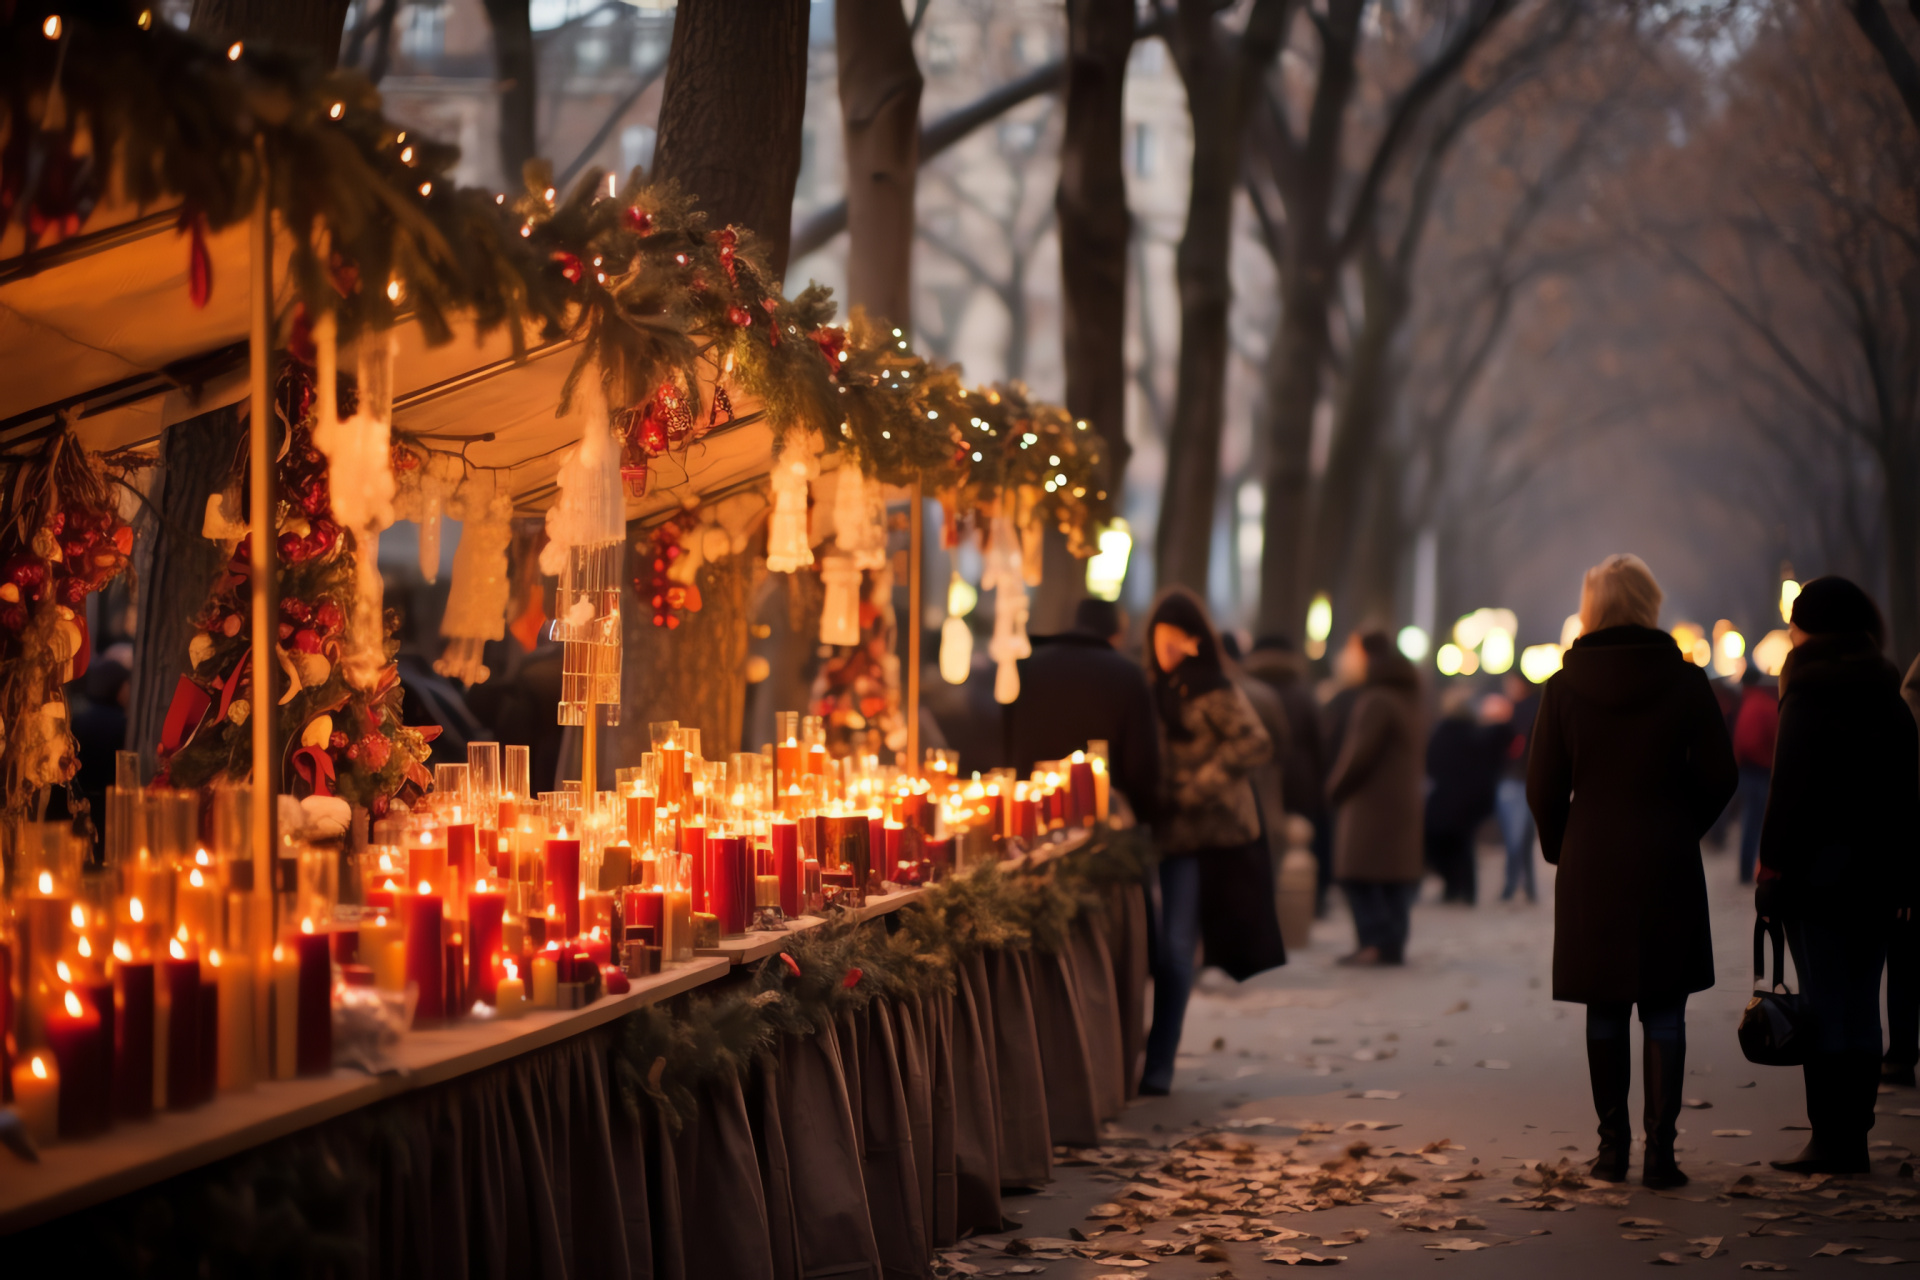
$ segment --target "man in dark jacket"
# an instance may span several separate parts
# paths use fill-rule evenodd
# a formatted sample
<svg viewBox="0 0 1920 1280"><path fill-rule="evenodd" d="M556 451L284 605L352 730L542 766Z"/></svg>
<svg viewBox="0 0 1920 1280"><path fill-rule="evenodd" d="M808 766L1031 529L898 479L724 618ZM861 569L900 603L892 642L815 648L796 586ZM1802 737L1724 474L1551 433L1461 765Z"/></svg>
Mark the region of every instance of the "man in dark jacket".
<svg viewBox="0 0 1920 1280"><path fill-rule="evenodd" d="M1275 689L1285 713L1287 732L1279 757L1282 801L1286 812L1306 818L1314 827L1312 848L1318 867L1315 915L1322 915L1328 889L1332 882L1332 833L1325 793L1325 777L1329 762L1322 738L1319 710L1304 657L1283 637L1269 636L1256 640L1243 670Z"/></svg>
<svg viewBox="0 0 1920 1280"><path fill-rule="evenodd" d="M1771 776L1779 714L1776 693L1764 683L1759 666L1750 662L1741 677L1742 696L1733 719L1732 736L1735 758L1741 772L1737 796L1741 830L1739 873L1743 885L1753 881Z"/></svg>
<svg viewBox="0 0 1920 1280"><path fill-rule="evenodd" d="M1077 605L1074 629L1052 636L1032 636L1033 654L1020 662L1020 697L1006 709L1007 760L1021 777L1027 774L1038 760L1062 759L1096 739L1108 742L1112 789L1124 795L1139 822L1150 823L1158 814L1161 769L1157 716L1142 668L1113 647L1125 630L1120 611L1112 603L1089 597Z"/></svg>
<svg viewBox="0 0 1920 1280"><path fill-rule="evenodd" d="M1508 736L1503 725L1483 725L1475 721L1469 688L1455 685L1443 697L1443 715L1430 736L1426 754L1427 790L1424 818L1424 840L1427 864L1443 881L1442 902L1472 906L1477 902L1477 865L1475 842L1478 829L1494 809L1496 789Z"/></svg>

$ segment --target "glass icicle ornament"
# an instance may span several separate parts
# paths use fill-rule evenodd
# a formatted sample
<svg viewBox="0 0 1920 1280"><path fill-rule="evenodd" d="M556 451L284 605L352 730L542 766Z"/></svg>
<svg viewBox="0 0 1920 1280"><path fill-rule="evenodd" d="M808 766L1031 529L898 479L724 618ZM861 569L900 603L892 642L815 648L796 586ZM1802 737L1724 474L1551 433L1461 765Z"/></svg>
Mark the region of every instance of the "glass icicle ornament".
<svg viewBox="0 0 1920 1280"><path fill-rule="evenodd" d="M802 443L784 450L773 467L771 479L773 507L769 522L767 566L770 571L788 573L815 563L809 537L807 496L809 480L818 473L818 464Z"/></svg>
<svg viewBox="0 0 1920 1280"><path fill-rule="evenodd" d="M1009 517L997 515L991 523L980 588L996 590L994 632L989 644L989 655L997 665L994 693L995 700L1003 705L1013 703L1019 696L1020 684L1017 661L1032 654L1027 629L1029 598L1023 570L1020 539Z"/></svg>
<svg viewBox="0 0 1920 1280"><path fill-rule="evenodd" d="M886 563L886 538L884 494L880 483L865 476L849 456L844 458L838 470L834 496L834 518L835 542L840 552L850 556L857 569L877 569Z"/></svg>
<svg viewBox="0 0 1920 1280"><path fill-rule="evenodd" d="M449 642L433 668L440 674L470 686L485 681L490 673L482 658L486 641L503 639L511 586L507 555L511 537L512 500L493 471L475 471L457 490L448 514L463 521L460 541L456 550L441 633Z"/></svg>
<svg viewBox="0 0 1920 1280"><path fill-rule="evenodd" d="M355 572L351 622L343 634L340 659L343 676L358 689L373 690L387 664L384 644L383 591L377 551L380 532L393 523L395 486L391 460L392 368L396 343L390 333L368 333L358 341L358 401L356 414L343 422L338 418L336 322L332 312L321 312L312 325L316 351L316 398L313 443L328 459L329 493L334 519L353 535Z"/></svg>
<svg viewBox="0 0 1920 1280"><path fill-rule="evenodd" d="M591 373L581 381L586 420L581 444L563 459L558 474L559 495L545 518L549 541L540 554L540 572L560 577L551 636L563 643L563 679L557 722L563 725L586 725L589 703L601 704L601 723L619 723L622 640L620 594L625 528L624 494L620 471L620 451L612 436L604 390L599 377Z"/></svg>

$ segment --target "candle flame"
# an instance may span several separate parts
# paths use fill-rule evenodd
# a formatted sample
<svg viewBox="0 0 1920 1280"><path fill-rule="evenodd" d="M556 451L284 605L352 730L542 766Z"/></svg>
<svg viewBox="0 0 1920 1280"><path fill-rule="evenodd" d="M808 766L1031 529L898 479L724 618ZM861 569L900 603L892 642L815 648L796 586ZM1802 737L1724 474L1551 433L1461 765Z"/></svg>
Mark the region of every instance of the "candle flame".
<svg viewBox="0 0 1920 1280"><path fill-rule="evenodd" d="M203 848L197 850L195 857L195 861L198 866L205 867L210 866L210 857L207 851Z"/></svg>
<svg viewBox="0 0 1920 1280"><path fill-rule="evenodd" d="M45 1081L50 1077L46 1065L41 1056L35 1054L31 1060L31 1071L35 1078Z"/></svg>
<svg viewBox="0 0 1920 1280"><path fill-rule="evenodd" d="M222 963L221 954L217 948L209 950L207 958L210 964L214 967L220 967Z"/></svg>
<svg viewBox="0 0 1920 1280"><path fill-rule="evenodd" d="M476 880L475 892L480 893L486 893L488 889L487 881L483 876Z"/></svg>
<svg viewBox="0 0 1920 1280"><path fill-rule="evenodd" d="M376 927L386 927L387 923L387 919L384 914L377 914L375 922Z"/></svg>
<svg viewBox="0 0 1920 1280"><path fill-rule="evenodd" d="M301 922L301 933L311 935L314 931L314 925L311 917L304 917Z"/></svg>
<svg viewBox="0 0 1920 1280"><path fill-rule="evenodd" d="M140 899L136 896L129 899L129 912L132 923L142 923L144 916L144 908Z"/></svg>
<svg viewBox="0 0 1920 1280"><path fill-rule="evenodd" d="M398 887L390 876L385 881L383 886L384 890L391 892L398 892Z"/></svg>
<svg viewBox="0 0 1920 1280"><path fill-rule="evenodd" d="M592 940L598 941L601 937L601 927L596 925L591 928L589 936Z"/></svg>
<svg viewBox="0 0 1920 1280"><path fill-rule="evenodd" d="M69 990L64 993L64 1004L66 1011L70 1017L79 1018L83 1013L83 1006L73 991Z"/></svg>
<svg viewBox="0 0 1920 1280"><path fill-rule="evenodd" d="M379 858L379 870L386 872L390 872L393 868L390 854L383 852Z"/></svg>
<svg viewBox="0 0 1920 1280"><path fill-rule="evenodd" d="M190 872L189 881L192 886L196 888L204 887L204 876L200 869L196 867Z"/></svg>
<svg viewBox="0 0 1920 1280"><path fill-rule="evenodd" d="M518 970L516 962L512 960L505 960L504 964L506 971L506 975L509 980L513 980L518 978Z"/></svg>
<svg viewBox="0 0 1920 1280"><path fill-rule="evenodd" d="M82 929L86 927L86 916L84 908L76 903L71 907L70 918L73 928Z"/></svg>
<svg viewBox="0 0 1920 1280"><path fill-rule="evenodd" d="M69 968L65 961L61 960L56 962L56 971L57 975L62 982L72 982L72 977Z"/></svg>
<svg viewBox="0 0 1920 1280"><path fill-rule="evenodd" d="M271 955L272 960L277 963L283 961L284 957L284 948L277 943L272 950Z"/></svg>
<svg viewBox="0 0 1920 1280"><path fill-rule="evenodd" d="M545 946L545 950L550 951L559 951L559 943L556 939L548 942Z"/></svg>
<svg viewBox="0 0 1920 1280"><path fill-rule="evenodd" d="M422 895L428 895L432 893L432 886L429 880L423 879L419 883L417 892Z"/></svg>
<svg viewBox="0 0 1920 1280"><path fill-rule="evenodd" d="M169 941L169 952L172 958L176 960L184 960L186 957L184 948L178 939L174 939ZM276 956L278 951L276 947Z"/></svg>
<svg viewBox="0 0 1920 1280"><path fill-rule="evenodd" d="M51 895L53 891L53 880L50 872L42 871L38 877L38 891L44 895Z"/></svg>
<svg viewBox="0 0 1920 1280"><path fill-rule="evenodd" d="M93 954L88 937L83 936L79 939L77 949L79 955L83 958L91 958Z"/></svg>
<svg viewBox="0 0 1920 1280"><path fill-rule="evenodd" d="M190 935L185 924L181 924L178 928L175 936L182 942L188 941Z"/></svg>
<svg viewBox="0 0 1920 1280"><path fill-rule="evenodd" d="M113 946L113 954L116 960L122 963L131 963L133 958L132 950L125 941L116 941Z"/></svg>

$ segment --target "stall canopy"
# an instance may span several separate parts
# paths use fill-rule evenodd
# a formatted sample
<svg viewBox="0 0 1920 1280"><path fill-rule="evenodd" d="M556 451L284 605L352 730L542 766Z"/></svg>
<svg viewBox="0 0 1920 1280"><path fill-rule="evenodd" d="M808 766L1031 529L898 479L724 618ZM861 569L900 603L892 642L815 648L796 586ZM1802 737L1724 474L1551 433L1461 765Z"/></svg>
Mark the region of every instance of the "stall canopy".
<svg viewBox="0 0 1920 1280"><path fill-rule="evenodd" d="M0 351L8 372L0 382L0 449L17 448L67 416L85 447L100 452L150 445L174 422L247 399L248 231L241 223L205 237L211 285L202 307L193 304L191 237L180 228L179 212L102 208L89 221L89 232L33 253L20 254L17 228L0 247ZM517 361L505 332L476 336L470 328L437 347L429 346L419 325L409 320L396 327L394 431L440 449L460 451L477 466L511 469L510 488L519 511L535 515L551 504L560 458L581 437L583 414L556 415L564 382L579 353L575 340L528 337L526 358ZM655 459L647 494L627 501L629 519L646 519L676 510L690 497L710 497L763 477L770 470L774 438L770 423L742 402L738 418L703 435L684 453Z"/></svg>

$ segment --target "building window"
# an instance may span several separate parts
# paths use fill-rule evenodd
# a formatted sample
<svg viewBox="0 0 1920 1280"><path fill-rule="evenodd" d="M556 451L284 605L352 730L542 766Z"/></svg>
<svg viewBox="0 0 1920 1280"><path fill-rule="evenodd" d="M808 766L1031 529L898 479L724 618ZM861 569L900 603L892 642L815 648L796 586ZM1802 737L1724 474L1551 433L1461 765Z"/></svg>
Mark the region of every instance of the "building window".
<svg viewBox="0 0 1920 1280"><path fill-rule="evenodd" d="M397 18L399 48L404 56L413 60L431 60L444 54L445 40L446 7L440 4L409 4L402 9Z"/></svg>
<svg viewBox="0 0 1920 1280"><path fill-rule="evenodd" d="M633 124L625 127L621 132L620 143L623 169L630 173L634 168L648 169L652 166L657 136L655 128L644 124Z"/></svg>

